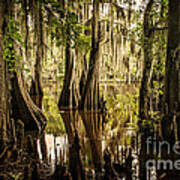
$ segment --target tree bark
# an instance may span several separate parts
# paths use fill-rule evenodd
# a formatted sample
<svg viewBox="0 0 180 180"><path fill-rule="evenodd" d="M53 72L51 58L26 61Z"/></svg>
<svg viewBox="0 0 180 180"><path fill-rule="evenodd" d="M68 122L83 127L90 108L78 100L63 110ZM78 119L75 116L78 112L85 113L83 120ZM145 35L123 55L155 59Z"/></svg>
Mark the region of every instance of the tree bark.
<svg viewBox="0 0 180 180"><path fill-rule="evenodd" d="M14 77L11 80L13 92L12 90L12 104L13 116L15 120L17 120L21 119L25 125L25 131L37 131L38 134L41 134L43 131L45 127L47 121L41 110L34 104L30 96L23 86L23 84L21 76L14 73Z"/></svg>
<svg viewBox="0 0 180 180"><path fill-rule="evenodd" d="M180 36L180 20L179 22L180 15L180 1L176 0L169 0L169 8L168 27L168 40L167 51L166 70L165 89L165 101L168 105L169 114L170 113L172 113L174 109L174 104L176 101L179 105L180 99L180 69L179 71L180 65L180 38L176 38Z"/></svg>
<svg viewBox="0 0 180 180"><path fill-rule="evenodd" d="M65 75L64 80L63 87L59 100L58 105L59 109L72 109L77 108L78 104L77 96L76 91L75 71L75 57L72 48L71 49L70 44L67 43L66 48L66 52L65 56L66 60ZM68 33L70 33L69 31Z"/></svg>
<svg viewBox="0 0 180 180"><path fill-rule="evenodd" d="M35 30L37 34L36 35L35 34L37 47L36 52L36 60L34 68L35 73L34 71L35 76L33 81L32 79L32 81L30 93L32 99L35 104L41 109L42 107L43 93L41 81L41 75L42 63L44 55L43 46L44 48L43 41L43 22L43 18L41 2L40 0L37 0L34 6L35 20L34 18L35 26Z"/></svg>
<svg viewBox="0 0 180 180"><path fill-rule="evenodd" d="M71 30L71 28L69 22L67 22L66 33L67 34L65 50L65 75L64 79L63 86L59 100L58 105L59 109L75 109L78 107L79 99L79 93L77 89L77 83L75 78L76 68L75 60L76 62L76 54L75 49L72 49ZM73 8L73 3L69 1L68 5ZM64 10L65 10L65 4L61 5ZM64 17L64 15L61 16Z"/></svg>
<svg viewBox="0 0 180 180"><path fill-rule="evenodd" d="M6 62L3 58L3 31L4 13L4 8L5 10L4 3L5 5L4 1L0 1L0 18L1 16L0 23L0 85L1 89L0 94L0 131L1 129L0 138L0 154L2 150L2 148L6 146L7 134L6 136L7 130L7 98L6 93L7 89L6 82L7 79L6 78L7 73L6 72Z"/></svg>
<svg viewBox="0 0 180 180"><path fill-rule="evenodd" d="M149 110L148 104L149 96L148 96L151 78L151 76L153 65L153 60L152 51L153 43L152 45L153 38L152 23L151 12L154 2L154 0L149 0L149 1L146 8L144 16L144 42L143 46L144 54L144 60L143 75L141 83L140 92L139 112L139 113L141 121L142 120L147 120L148 118L148 108Z"/></svg>
<svg viewBox="0 0 180 180"><path fill-rule="evenodd" d="M43 92L41 78L42 64L44 56L44 46L43 41L44 37L43 24L43 16L42 9L41 0L37 0L35 3L34 7L34 11L35 19L34 18L35 26L35 31L37 34L35 37L37 46L36 51L36 60L34 68L35 74L35 76L34 81L32 78L32 82L30 92L31 97L35 105L41 109L42 109L43 96ZM43 133L40 138L41 151L42 155L42 159L45 161L47 161L48 157L47 156L47 148L45 138L45 132L41 132ZM28 32L27 19L28 14L26 8L25 12L26 28L26 51L26 55L27 57L28 50L27 46L28 40ZM27 5L25 2L25 6L27 9Z"/></svg>
<svg viewBox="0 0 180 180"><path fill-rule="evenodd" d="M180 137L179 128L180 130L180 117L179 113L180 101L180 39L177 37L180 37L180 1L176 0L169 0L169 6L168 4L169 9L168 14L168 32L167 55L166 64L165 83L165 87L164 100L165 98L164 106L164 110L163 114L164 116L161 121L162 133L163 139L171 145L172 149L173 145L179 141ZM172 151L169 155L165 149L163 149L163 153L162 158L166 160L167 159L171 159L172 163L179 159L179 154ZM168 170L166 170L166 177L163 179L179 179L179 170L177 169L173 169L172 171Z"/></svg>
<svg viewBox="0 0 180 180"><path fill-rule="evenodd" d="M89 68L85 85L84 91L82 94L80 106L80 109L97 110L99 109L99 75L100 55L101 50L100 39L100 23L98 22L100 14L99 9L99 2L98 0L94 0L93 5L93 9L92 28L92 49L90 55L90 57Z"/></svg>
<svg viewBox="0 0 180 180"><path fill-rule="evenodd" d="M152 44L153 38L153 32L151 31L152 27L152 21L151 12L153 7L154 1L155 0L149 0L149 1L145 10L144 15L144 43L143 41L144 59L143 76L142 78L140 90L139 109L139 114L140 118L139 125L141 133L141 138L143 142L149 135L149 126L147 127L142 127L142 121L144 120L148 120L149 118L149 113L148 115L149 107L149 94L148 96L150 86L151 76L152 71L153 67L153 59L152 54L153 42ZM140 151L140 180L146 180L147 178L147 173L146 162L150 156L145 153L147 153L146 144L142 144Z"/></svg>

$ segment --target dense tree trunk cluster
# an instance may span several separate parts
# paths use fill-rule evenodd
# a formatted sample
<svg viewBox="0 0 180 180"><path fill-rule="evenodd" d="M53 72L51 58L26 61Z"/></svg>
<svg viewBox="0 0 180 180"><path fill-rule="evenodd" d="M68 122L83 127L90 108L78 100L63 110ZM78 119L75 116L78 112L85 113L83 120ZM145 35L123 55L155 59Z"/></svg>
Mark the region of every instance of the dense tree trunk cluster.
<svg viewBox="0 0 180 180"><path fill-rule="evenodd" d="M1 121L0 125L1 133L0 137L1 141L1 152L0 156L2 161L9 157L3 157L6 155L6 151L10 151L12 147L16 147L20 145L21 146L17 148L23 148L21 143L17 144L18 142L23 140L23 137L17 137L17 135L27 133L31 134L34 131L34 135L33 139L36 138L37 139L43 132L45 128L47 121L40 108L34 104L24 84L23 75L16 71L16 66L19 61L17 58L18 56L18 49L15 44L15 39L12 37L10 37L12 29L11 24L10 25L12 18L15 22L14 4L10 1L1 1L0 11L1 15L1 23L0 32L1 32L0 39L1 43L0 48L1 46L1 60L0 58L1 66L1 98L0 102L1 106L0 111ZM7 49L9 49L11 54L10 59L6 60L9 57L7 53ZM10 47L5 46L9 44L4 41L9 41L9 43L12 43ZM36 146L36 140L34 148L38 148ZM18 128L19 124L21 128ZM21 138L22 140L16 140ZM10 149L5 148L9 147ZM10 70L13 69L13 71ZM12 141L9 140L12 139Z"/></svg>
<svg viewBox="0 0 180 180"><path fill-rule="evenodd" d="M72 44L72 39L66 39L67 43L68 42L65 48L65 74L63 86L59 100L58 105L60 109L73 109L100 110L103 106L104 102L102 101L99 84L101 78L108 77L100 68L101 64L104 69L107 67L110 71L109 74L114 69L108 65L107 59L111 59L113 62L113 66L117 66L116 67L117 72L119 68L123 68L125 79L127 81L130 83L131 79L130 67L131 65L130 58L126 56L129 49L134 53L135 41L133 37L129 43L127 39L127 29L130 28L132 22L131 21L135 19L135 15L129 11L125 12L125 10L120 7L115 3L111 2L109 5L109 9L108 12L111 16L111 20L101 20L101 12L105 11L105 4L98 1L93 1L93 3L85 3L77 8L80 12L80 21L84 23L87 27L91 24L91 30L83 30L84 35L91 35L91 45L89 54L87 50L80 52L75 47L75 51L71 48ZM114 15L117 14L118 21L117 26L117 31L114 25ZM66 31L67 37L71 36L70 25ZM132 45L130 49L126 46L127 42ZM70 6L75 7L78 5L75 3L70 4ZM89 5L92 7L93 11L90 14ZM128 18L128 27L126 27L126 22ZM82 65L80 64L78 60L82 60ZM110 51L110 54L106 54L107 50ZM82 66L81 70L77 68L80 66ZM117 12L112 9L117 8ZM137 70L137 71L141 71L141 68ZM125 71L129 68L128 72ZM123 25L121 26L121 20Z"/></svg>

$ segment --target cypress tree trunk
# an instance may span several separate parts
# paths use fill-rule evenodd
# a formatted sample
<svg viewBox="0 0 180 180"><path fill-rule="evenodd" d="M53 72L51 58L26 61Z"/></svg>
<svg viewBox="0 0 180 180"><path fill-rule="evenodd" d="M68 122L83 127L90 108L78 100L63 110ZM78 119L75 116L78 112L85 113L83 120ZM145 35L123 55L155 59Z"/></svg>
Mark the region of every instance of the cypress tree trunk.
<svg viewBox="0 0 180 180"><path fill-rule="evenodd" d="M0 132L0 155L3 149L6 145L7 137L7 111L7 98L6 93L7 89L6 82L7 81L6 62L3 58L3 31L4 15L4 9L5 9L4 5L5 5L4 1L0 1L0 18L1 16L0 23L0 88L1 86L0 94Z"/></svg>
<svg viewBox="0 0 180 180"><path fill-rule="evenodd" d="M43 132L44 129L46 124L46 119L42 112L33 102L30 96L26 90L23 85L23 81L22 80L21 75L17 75L15 72L11 80L13 92L12 90L12 104L13 116L15 120L22 120L25 125L25 131L31 131L29 132L36 131L37 131L38 134Z"/></svg>
<svg viewBox="0 0 180 180"><path fill-rule="evenodd" d="M35 34L37 47L36 48L36 60L34 68L35 68L34 73L35 75L34 80L32 80L31 88L30 93L32 99L35 104L40 108L42 108L43 93L41 81L41 75L42 63L44 55L43 46L43 23L42 10L41 1L39 0L37 0L33 8L34 8L35 18L34 17L35 26L35 30L37 34Z"/></svg>
<svg viewBox="0 0 180 180"><path fill-rule="evenodd" d="M75 72L75 56L74 56L72 48L71 48L69 43L67 43L66 48L65 58L66 62L65 69L65 75L64 80L63 87L59 100L58 105L59 109L70 108L68 109L76 108L78 106L78 102L76 92ZM70 30L66 30L68 31ZM67 32L69 33L71 32Z"/></svg>
<svg viewBox="0 0 180 180"><path fill-rule="evenodd" d="M140 123L144 120L148 120L148 112L149 108L148 104L149 98L148 94L150 85L151 77L151 73L153 65L152 49L153 45L152 42L153 38L152 25L151 13L154 2L154 0L149 0L149 1L145 10L144 17L144 42L143 46L144 54L144 60L143 75L141 83L140 92L139 112L140 117L140 121L139 123L141 135L142 145L140 151L140 180L146 180L147 178L147 173L146 162L150 156L148 155L147 154L146 144L142 142L145 140L150 136L149 130L149 126L147 127L142 127L142 123Z"/></svg>
<svg viewBox="0 0 180 180"><path fill-rule="evenodd" d="M34 13L35 19L34 17L35 27L35 32L37 33L35 36L37 46L36 53L36 60L34 68L35 68L35 77L32 81L30 92L31 97L36 106L37 106L41 109L42 109L43 93L41 79L42 63L44 56L44 46L43 41L44 37L43 24L43 18L42 9L41 0L37 0L35 3L34 8ZM47 149L45 137L45 133L44 131L41 137L40 136L41 151L42 155L42 159L45 161L47 161L48 157L47 156ZM26 56L27 54L28 49L27 47L28 39L27 41L28 35L28 29L29 27L27 25L27 10L25 11L26 15Z"/></svg>
<svg viewBox="0 0 180 180"><path fill-rule="evenodd" d="M78 107L79 99L79 94L77 88L77 83L75 78L76 70L76 66L75 62L76 60L76 56L75 49L72 49L71 30L71 28L69 22L67 22L66 33L67 34L65 50L65 75L64 79L63 86L59 99L58 105L59 109L75 109ZM73 2L68 2L68 6L73 8ZM65 4L63 3L64 4L60 4L64 10L65 12ZM61 17L64 18L65 15L63 13Z"/></svg>
<svg viewBox="0 0 180 180"><path fill-rule="evenodd" d="M143 46L144 50L144 60L143 75L141 83L140 92L139 112L139 113L141 120L148 119L148 102L149 98L148 94L150 85L152 69L153 65L152 47L153 33L151 24L152 22L151 15L151 11L153 6L154 0L149 0L149 1L146 8L144 16L144 42Z"/></svg>
<svg viewBox="0 0 180 180"><path fill-rule="evenodd" d="M168 105L169 112L172 113L174 109L174 104L176 101L179 105L180 99L180 69L179 71L180 63L180 39L177 37L180 37L180 20L179 22L180 14L180 1L176 0L169 0L169 9L168 28L168 42L167 53L166 68L166 72L165 91L165 101Z"/></svg>
<svg viewBox="0 0 180 180"><path fill-rule="evenodd" d="M168 32L167 55L166 63L165 86L165 91L164 116L162 119L162 133L164 140L170 144L172 149L174 145L174 144L179 142L177 142L180 138L180 117L179 113L180 101L180 39L177 37L180 37L180 1L176 0L169 0ZM163 149L163 153L162 158L166 160L171 159L173 163L177 160L179 159L179 154L175 153L171 148L171 152L169 155L165 149ZM169 170L169 168L166 172L166 177L163 179L172 179L174 180L179 179L179 169L174 168L173 170Z"/></svg>
<svg viewBox="0 0 180 180"><path fill-rule="evenodd" d="M85 85L82 95L80 107L80 109L97 110L99 109L99 75L100 55L101 46L100 41L100 23L98 23L99 15L100 17L99 6L99 2L98 0L94 0L93 5L93 9L92 28L92 49L90 55L90 57L89 68Z"/></svg>

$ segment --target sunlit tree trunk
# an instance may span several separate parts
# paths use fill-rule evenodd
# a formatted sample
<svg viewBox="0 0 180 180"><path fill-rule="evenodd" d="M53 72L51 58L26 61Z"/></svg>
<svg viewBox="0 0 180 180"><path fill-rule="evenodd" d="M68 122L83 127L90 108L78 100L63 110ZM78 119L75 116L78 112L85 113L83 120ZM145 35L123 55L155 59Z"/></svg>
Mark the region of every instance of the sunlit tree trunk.
<svg viewBox="0 0 180 180"><path fill-rule="evenodd" d="M69 44L66 45L65 60L65 75L63 84L63 88L59 99L58 105L60 109L67 108L71 108L69 109L76 108L78 106L78 102L76 97L77 97L75 93L75 87L76 89L75 82L75 57L72 49Z"/></svg>
<svg viewBox="0 0 180 180"><path fill-rule="evenodd" d="M153 36L152 27L152 21L151 14L154 2L154 0L149 0L146 8L144 14L144 40L143 44L144 56L144 60L143 75L141 83L140 92L139 112L140 118L139 126L140 126L142 145L141 144L140 155L140 180L146 180L147 178L147 173L146 162L150 156L147 152L147 148L146 143L142 143L144 141L150 136L149 127L142 127L142 123L140 123L144 120L148 120L148 112L149 108L148 106L149 96L148 96L150 85L152 69L153 64L152 49L153 45L152 41Z"/></svg>
<svg viewBox="0 0 180 180"><path fill-rule="evenodd" d="M148 119L148 104L149 96L148 96L151 78L152 69L153 65L153 61L152 50L153 45L152 43L153 39L152 22L151 11L153 6L154 0L149 0L144 15L144 42L143 46L144 54L144 60L143 75L141 83L140 92L139 112L139 113L141 120Z"/></svg>
<svg viewBox="0 0 180 180"><path fill-rule="evenodd" d="M25 35L24 39L25 45L25 60L27 60L29 56L29 29L28 22L29 24L28 14L29 16L28 7L28 0L24 0L24 3L23 1L22 6L24 11L24 15L25 27Z"/></svg>
<svg viewBox="0 0 180 180"><path fill-rule="evenodd" d="M100 56L100 23L98 23L99 15L99 2L98 0L94 0L93 5L93 9L92 28L92 49L90 55L90 59L88 72L86 81L84 91L82 94L81 102L80 107L82 109L95 110L99 109L99 74Z"/></svg>
<svg viewBox="0 0 180 180"><path fill-rule="evenodd" d="M3 58L3 29L4 15L5 15L4 12L5 6L4 8L5 3L4 1L0 1L0 18L1 16L0 23L0 88L1 86L0 95L0 132L0 155L3 149L6 145L6 139L7 141L6 137L7 129L7 98L6 94L7 88L6 84L7 78L6 79L7 74L6 69L6 62Z"/></svg>
<svg viewBox="0 0 180 180"><path fill-rule="evenodd" d="M34 68L34 80L32 80L31 88L30 93L31 96L34 103L40 108L42 108L43 92L42 88L41 75L42 63L44 55L44 53L43 46L44 48L43 41L43 22L42 6L40 0L37 0L33 7L34 9L34 14L35 12L34 18L35 16L34 20L35 26L34 24L35 30L37 34L35 34L36 44L36 57L35 55L36 60Z"/></svg>
<svg viewBox="0 0 180 180"><path fill-rule="evenodd" d="M88 51L85 51L83 56L82 59L83 68L82 68L80 81L79 86L80 96L82 96L83 95L86 83L87 76L88 72ZM84 3L84 12L83 16L84 18L83 20L84 22L88 20L89 18L89 8L88 3ZM89 31L85 30L84 29L84 34L87 35L89 35Z"/></svg>
<svg viewBox="0 0 180 180"><path fill-rule="evenodd" d="M43 94L42 83L42 79L41 75L42 71L42 65L44 57L44 41L43 20L43 14L41 0L36 0L33 7L34 9L34 25L35 31L36 35L35 33L36 49L35 59L36 57L36 59L34 67L34 78L32 81L30 92L31 97L36 106L38 106L41 110L42 108ZM42 155L42 159L46 161L47 159L47 148L45 138L45 133L44 131L41 137L40 136L41 151ZM26 8L25 12L25 16L26 34L25 43L26 57L29 57L27 56L28 50L28 39L29 28L27 24L28 18L27 20L28 13ZM26 1L24 6L27 6L27 2Z"/></svg>
<svg viewBox="0 0 180 180"><path fill-rule="evenodd" d="M74 109L78 107L79 99L79 94L77 88L77 80L75 74L76 76L76 56L75 49L72 48L71 29L70 25L67 21L66 33L67 35L66 39L65 52L65 72L63 86L60 96L58 104L59 109ZM70 2L69 1L68 6L71 7L73 6L72 2ZM65 10L65 5L61 8L64 8Z"/></svg>

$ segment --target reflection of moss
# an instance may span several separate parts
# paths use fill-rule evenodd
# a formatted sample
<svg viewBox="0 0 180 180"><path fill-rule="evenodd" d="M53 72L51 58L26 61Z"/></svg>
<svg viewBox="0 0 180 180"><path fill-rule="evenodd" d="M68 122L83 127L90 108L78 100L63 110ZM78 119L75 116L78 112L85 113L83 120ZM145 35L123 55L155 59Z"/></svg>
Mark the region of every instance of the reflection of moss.
<svg viewBox="0 0 180 180"><path fill-rule="evenodd" d="M112 90L110 96L108 93L107 98L107 102L108 116L109 114L108 120L108 124L111 128L112 129L120 127L123 122L127 122L125 123L134 127L138 120L138 97L139 95L137 90L136 88L134 93L130 92L132 90L127 91L123 93L119 91L118 93L117 91L112 94Z"/></svg>
<svg viewBox="0 0 180 180"><path fill-rule="evenodd" d="M130 146L132 141L132 137L130 136L126 136L126 144Z"/></svg>
<svg viewBox="0 0 180 180"><path fill-rule="evenodd" d="M48 122L46 128L46 132L57 136L61 134L65 133L65 129L64 124L59 112L55 96L51 96L48 94L52 94L48 91L50 89L45 89L44 92L45 96L44 94L43 109L44 113L48 120Z"/></svg>
<svg viewBox="0 0 180 180"><path fill-rule="evenodd" d="M84 148L84 152L83 152L86 157L85 166L88 167L88 168L92 166L92 155L91 146L89 140L87 140L83 148Z"/></svg>
<svg viewBox="0 0 180 180"><path fill-rule="evenodd" d="M50 118L48 118L48 122L46 128L46 133L56 135L54 136L58 136L65 133L65 130L64 125L61 118L60 117L56 119L52 118L54 119Z"/></svg>

